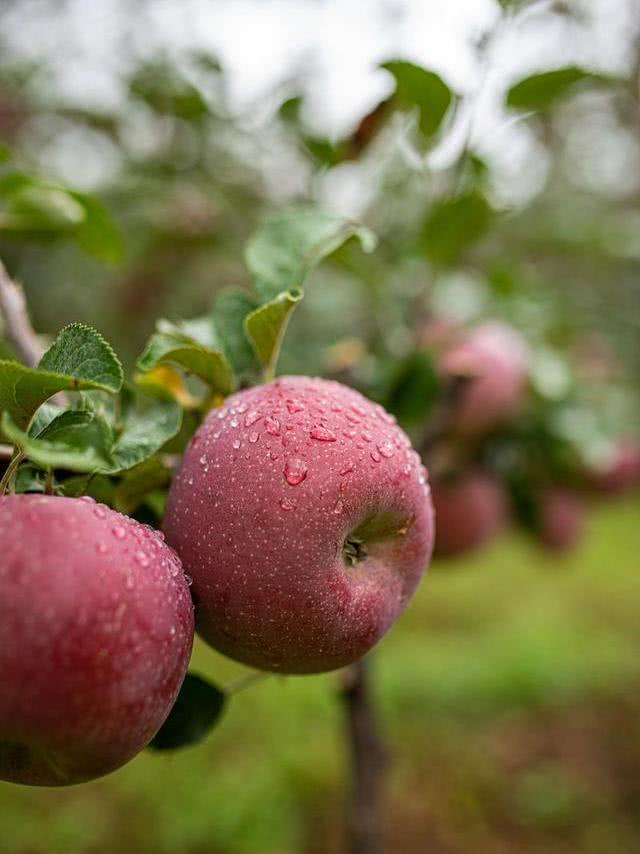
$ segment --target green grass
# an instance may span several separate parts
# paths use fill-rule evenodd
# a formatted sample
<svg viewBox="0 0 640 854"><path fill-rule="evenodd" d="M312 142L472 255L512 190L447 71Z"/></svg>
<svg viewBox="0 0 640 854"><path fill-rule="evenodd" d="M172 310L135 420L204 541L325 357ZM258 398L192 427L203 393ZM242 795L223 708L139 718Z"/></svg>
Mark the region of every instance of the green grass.
<svg viewBox="0 0 640 854"><path fill-rule="evenodd" d="M601 506L592 511L588 536L580 548L565 558L550 558L521 536L510 535L469 560L433 565L409 611L381 645L373 660L382 721L395 757L390 774L390 825L396 826L393 851L426 851L426 827L446 829L440 851L482 850L483 834L489 833L486 851L598 851L599 840L618 832L618 846L640 847L632 819L619 819L613 796L584 776L577 755L516 761L527 753L530 728L539 734L578 718L585 727L583 710L623 702L640 693L640 502L631 500ZM62 790L42 790L0 784L0 850L5 854L93 854L113 851L254 854L334 850L347 782L335 675L268 680L235 697L223 721L204 744L168 756L146 752L120 771L95 783ZM199 644L191 667L224 683L241 670ZM613 739L612 727L594 713L598 738ZM523 834L513 848L497 845L513 831ZM526 847L531 826L539 836L540 847ZM569 848L561 847L567 823L574 829ZM514 738L507 760L499 751ZM463 834L474 833L475 844Z"/></svg>

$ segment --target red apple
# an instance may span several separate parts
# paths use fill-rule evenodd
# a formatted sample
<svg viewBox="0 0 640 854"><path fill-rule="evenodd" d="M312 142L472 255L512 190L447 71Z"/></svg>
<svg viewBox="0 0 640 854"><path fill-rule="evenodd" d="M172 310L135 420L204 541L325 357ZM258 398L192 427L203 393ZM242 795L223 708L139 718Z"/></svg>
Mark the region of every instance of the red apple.
<svg viewBox="0 0 640 854"><path fill-rule="evenodd" d="M453 407L451 424L456 432L467 436L484 434L516 415L522 404L527 381L527 349L522 338L516 330L500 322L488 322L472 329L445 352L441 360L441 367L446 375L468 377L467 381Z"/></svg>
<svg viewBox="0 0 640 854"><path fill-rule="evenodd" d="M541 497L539 507L539 535L541 543L547 548L554 551L566 550L576 545L582 535L584 526L584 506L580 497L575 493L567 489L559 487L553 487L546 490Z"/></svg>
<svg viewBox="0 0 640 854"><path fill-rule="evenodd" d="M464 473L454 479L437 481L432 484L432 495L436 520L436 531L435 552L436 556L454 556L479 547L505 527L508 519L508 500L505 490L500 481L489 474L479 470Z"/></svg>
<svg viewBox="0 0 640 854"><path fill-rule="evenodd" d="M162 535L91 500L35 495L0 497L0 532L3 553L0 566L0 779L26 784L54 786L84 782L118 768L142 750L159 729L171 709L186 672L193 639L193 611L189 590L178 557L163 541Z"/></svg>
<svg viewBox="0 0 640 854"><path fill-rule="evenodd" d="M198 630L207 642L227 656L262 669L291 673L319 672L341 667L361 657L379 640L407 604L429 560L433 538L433 518L426 473L406 436L382 408L340 383L303 377L286 377L232 395L222 408L211 412L191 442L169 495L165 524L168 541L176 548L193 580Z"/></svg>

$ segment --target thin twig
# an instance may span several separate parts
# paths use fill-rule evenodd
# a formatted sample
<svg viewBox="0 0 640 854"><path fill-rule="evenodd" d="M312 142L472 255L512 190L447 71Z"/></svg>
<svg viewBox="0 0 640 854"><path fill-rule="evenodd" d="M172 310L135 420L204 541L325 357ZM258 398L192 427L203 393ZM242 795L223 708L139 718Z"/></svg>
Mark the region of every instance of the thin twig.
<svg viewBox="0 0 640 854"><path fill-rule="evenodd" d="M350 750L352 771L352 789L347 819L347 854L382 854L384 847L382 824L382 800L383 774L386 763L386 752L379 734L370 693L368 663L362 659L346 671L345 679L340 693L346 713L346 732Z"/></svg>
<svg viewBox="0 0 640 854"><path fill-rule="evenodd" d="M4 495L9 487L12 492L12 485L14 476L20 464L24 460L24 455L22 451L17 448L13 456L0 480L0 496Z"/></svg>
<svg viewBox="0 0 640 854"><path fill-rule="evenodd" d="M12 344L21 360L30 367L37 365L43 353L43 347L31 324L28 313L23 289L10 278L4 266L0 260L0 313L4 322L4 334L8 341Z"/></svg>

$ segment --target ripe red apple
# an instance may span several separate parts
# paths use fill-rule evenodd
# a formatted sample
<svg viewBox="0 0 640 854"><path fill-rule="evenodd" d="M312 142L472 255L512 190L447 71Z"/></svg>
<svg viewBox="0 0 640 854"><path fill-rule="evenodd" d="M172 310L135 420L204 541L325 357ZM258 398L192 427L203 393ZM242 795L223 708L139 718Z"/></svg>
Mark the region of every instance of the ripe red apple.
<svg viewBox="0 0 640 854"><path fill-rule="evenodd" d="M435 556L454 556L479 547L505 527L508 520L508 499L504 488L500 481L489 474L479 470L472 470L450 480L435 481L432 485L432 495L436 520Z"/></svg>
<svg viewBox="0 0 640 854"><path fill-rule="evenodd" d="M26 784L54 786L84 782L118 768L142 750L159 729L171 709L186 672L193 639L193 609L188 587L177 555L162 541L162 535L91 500L35 495L0 497L0 535L3 551L0 570L0 779Z"/></svg>
<svg viewBox="0 0 640 854"><path fill-rule="evenodd" d="M585 512L583 502L580 497L574 492L561 487L552 487L544 491L540 499L538 511L538 530L541 543L547 548L554 551L566 550L576 545L583 533Z"/></svg>
<svg viewBox="0 0 640 854"><path fill-rule="evenodd" d="M508 325L498 322L488 322L472 329L447 350L441 360L441 368L447 376L469 377L453 407L452 416L452 425L455 431L466 436L478 435L490 431L518 413L522 403L527 381L527 348L520 334Z"/></svg>
<svg viewBox="0 0 640 854"><path fill-rule="evenodd" d="M340 383L303 377L287 377L231 395L222 408L211 412L189 445L168 499L164 531L192 577L198 630L213 647L230 657L262 669L290 673L321 672L341 667L361 657L380 639L406 605L429 561L433 538L433 518L426 473L406 436L382 408Z"/></svg>

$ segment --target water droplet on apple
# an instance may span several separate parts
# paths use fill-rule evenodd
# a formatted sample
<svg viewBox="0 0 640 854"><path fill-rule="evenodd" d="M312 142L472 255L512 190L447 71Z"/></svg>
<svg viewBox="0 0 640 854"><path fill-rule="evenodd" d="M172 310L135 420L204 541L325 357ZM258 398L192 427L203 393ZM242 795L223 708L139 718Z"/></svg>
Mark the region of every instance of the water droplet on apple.
<svg viewBox="0 0 640 854"><path fill-rule="evenodd" d="M100 505L96 505L96 506L93 510L94 515L98 518L101 519L105 518L106 514L106 509L104 506Z"/></svg>
<svg viewBox="0 0 640 854"><path fill-rule="evenodd" d="M261 414L254 410L250 410L247 414L244 420L245 427L249 427L256 423L261 418Z"/></svg>
<svg viewBox="0 0 640 854"><path fill-rule="evenodd" d="M341 514L344 508L344 502L340 499L339 498L335 505L333 510L334 514Z"/></svg>
<svg viewBox="0 0 640 854"><path fill-rule="evenodd" d="M310 435L314 440L325 442L335 442L337 438L335 434L327 428L320 425L318 425L311 430Z"/></svg>
<svg viewBox="0 0 640 854"><path fill-rule="evenodd" d="M123 526L119 525L115 525L112 529L112 533L115 538L119 540L123 540L126 535L126 530Z"/></svg>
<svg viewBox="0 0 640 854"><path fill-rule="evenodd" d="M238 449L239 449L241 445L241 441L239 439L235 439L232 443L233 448L237 450Z"/></svg>
<svg viewBox="0 0 640 854"><path fill-rule="evenodd" d="M255 444L259 439L260 434L259 433L254 431L249 436L249 441L251 444Z"/></svg>
<svg viewBox="0 0 640 854"><path fill-rule="evenodd" d="M293 399L288 399L286 402L287 410L292 414L299 412L304 411L305 407L304 404L297 400Z"/></svg>
<svg viewBox="0 0 640 854"><path fill-rule="evenodd" d="M340 476L344 476L354 470L354 465L351 463L345 465L341 470L340 468L339 474Z"/></svg>
<svg viewBox="0 0 640 854"><path fill-rule="evenodd" d="M286 461L284 469L284 476L287 482L291 485L299 485L306 477L308 469L306 463L299 458L293 457Z"/></svg>
<svg viewBox="0 0 640 854"><path fill-rule="evenodd" d="M207 457L204 453L199 459L199 463L204 466L207 462Z"/></svg>
<svg viewBox="0 0 640 854"><path fill-rule="evenodd" d="M97 552L100 554L106 554L108 550L106 545L103 543L97 543L95 547Z"/></svg>
<svg viewBox="0 0 640 854"><path fill-rule="evenodd" d="M94 498L90 496L86 495L84 495L79 498L79 500L84 502L85 503L94 504L96 503Z"/></svg>
<svg viewBox="0 0 640 854"><path fill-rule="evenodd" d="M134 559L136 563L142 567L148 567L150 562L149 557L148 557L145 552L141 551L137 551L134 555Z"/></svg>
<svg viewBox="0 0 640 854"><path fill-rule="evenodd" d="M285 511L293 511L296 507L296 503L290 499L286 498L280 499L280 507Z"/></svg>
<svg viewBox="0 0 640 854"><path fill-rule="evenodd" d="M384 441L377 446L378 451L381 455L386 458L391 458L394 454L394 448L391 442L387 441Z"/></svg>
<svg viewBox="0 0 640 854"><path fill-rule="evenodd" d="M372 450L370 454L372 460L377 463L381 461L381 455L376 450Z"/></svg>
<svg viewBox="0 0 640 854"><path fill-rule="evenodd" d="M233 417L230 422L230 426L233 428L237 428L239 426L239 422L237 418L235 417Z"/></svg>
<svg viewBox="0 0 640 854"><path fill-rule="evenodd" d="M264 421L266 431L271 435L275 436L280 434L280 423L278 419L271 416L267 416Z"/></svg>
<svg viewBox="0 0 640 854"><path fill-rule="evenodd" d="M373 440L373 436L367 431L363 431L361 435L363 440L368 443L369 443Z"/></svg>

